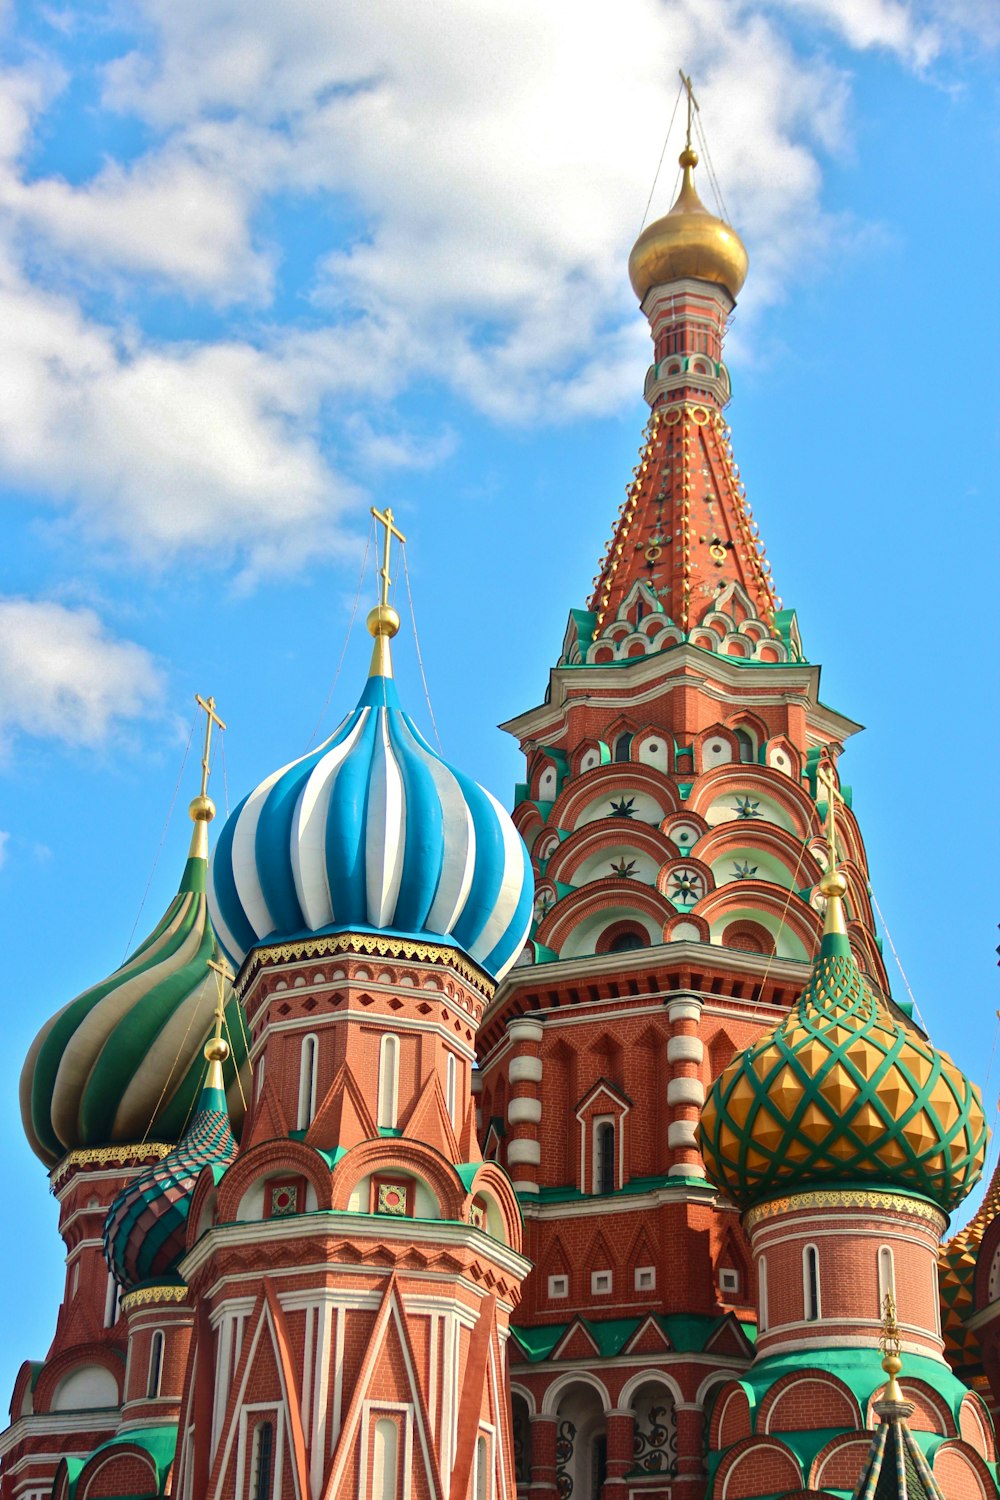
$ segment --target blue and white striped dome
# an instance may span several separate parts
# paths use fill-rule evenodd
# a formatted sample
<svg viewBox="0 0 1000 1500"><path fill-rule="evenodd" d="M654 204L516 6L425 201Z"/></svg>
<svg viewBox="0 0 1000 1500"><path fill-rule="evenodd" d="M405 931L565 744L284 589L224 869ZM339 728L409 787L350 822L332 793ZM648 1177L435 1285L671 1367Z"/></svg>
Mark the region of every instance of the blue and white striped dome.
<svg viewBox="0 0 1000 1500"><path fill-rule="evenodd" d="M528 935L534 884L527 851L507 812L491 794L448 764L428 745L401 706L391 677L371 676L358 706L322 746L268 777L237 807L224 826L210 863L209 905L217 937L237 967L253 947L320 932L373 930L454 943L497 980L516 960Z"/></svg>

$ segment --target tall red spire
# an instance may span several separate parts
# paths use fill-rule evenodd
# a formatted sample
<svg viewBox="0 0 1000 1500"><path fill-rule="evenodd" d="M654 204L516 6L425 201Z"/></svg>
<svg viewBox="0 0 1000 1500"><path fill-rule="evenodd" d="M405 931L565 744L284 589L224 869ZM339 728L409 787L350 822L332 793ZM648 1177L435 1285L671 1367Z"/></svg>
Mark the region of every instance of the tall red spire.
<svg viewBox="0 0 1000 1500"><path fill-rule="evenodd" d="M683 639L725 655L775 662L799 654L780 618L781 606L730 447L730 433L722 414L730 395L729 375L722 358L725 327L746 274L747 254L733 228L706 210L694 188L693 169L699 159L689 144L681 154L682 186L672 210L642 232L630 256L630 277L651 327L655 357L646 377L645 396L652 410L638 464L598 574L588 608L594 617L586 658L597 663L664 649Z"/></svg>

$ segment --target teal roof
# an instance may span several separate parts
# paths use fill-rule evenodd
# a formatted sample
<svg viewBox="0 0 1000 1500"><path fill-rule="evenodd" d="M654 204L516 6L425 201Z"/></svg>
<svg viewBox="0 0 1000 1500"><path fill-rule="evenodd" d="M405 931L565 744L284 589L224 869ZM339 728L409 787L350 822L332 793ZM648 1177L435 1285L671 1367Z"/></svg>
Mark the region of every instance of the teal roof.
<svg viewBox="0 0 1000 1500"><path fill-rule="evenodd" d="M157 1477L156 1497L163 1495L176 1450L177 1428L175 1424L166 1424L128 1430L119 1434L102 1444L84 1459L69 1457L65 1459L69 1479L68 1500L76 1500L77 1483L83 1467L99 1454L112 1452L121 1447L138 1447L145 1451L153 1462ZM134 1492L127 1495L109 1497L109 1500L145 1500L145 1497L136 1497Z"/></svg>
<svg viewBox="0 0 1000 1500"><path fill-rule="evenodd" d="M577 1317L560 1323L528 1326L512 1326L512 1332L532 1363L547 1359L569 1328L577 1324L583 1327L594 1341L602 1359L616 1356L643 1323L651 1316L666 1336L676 1353L698 1353L704 1351L713 1334L730 1320L729 1313L720 1316L677 1314L647 1314L627 1318L599 1320ZM739 1326L752 1344L756 1337L756 1325L741 1322Z"/></svg>

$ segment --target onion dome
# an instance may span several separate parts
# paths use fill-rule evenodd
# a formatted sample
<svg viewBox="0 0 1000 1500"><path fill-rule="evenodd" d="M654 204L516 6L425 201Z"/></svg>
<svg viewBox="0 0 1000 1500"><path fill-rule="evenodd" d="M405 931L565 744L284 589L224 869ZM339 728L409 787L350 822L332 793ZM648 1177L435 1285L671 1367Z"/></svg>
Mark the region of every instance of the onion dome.
<svg viewBox="0 0 1000 1500"><path fill-rule="evenodd" d="M156 928L113 975L83 992L46 1023L32 1044L22 1071L20 1089L22 1120L32 1150L50 1167L67 1152L115 1143L134 1144L148 1140L169 1143L179 1140L197 1095L203 1066L200 1048L210 1030L217 985L208 963L221 957L206 906L207 826L216 809L204 793L189 805L195 831L178 891ZM242 1064L246 1053L235 999L227 1001L226 1016Z"/></svg>
<svg viewBox="0 0 1000 1500"><path fill-rule="evenodd" d="M667 214L646 227L636 241L629 258L629 274L632 286L641 304L652 287L685 278L690 278L721 285L735 300L743 286L748 268L748 255L743 242L729 224L709 212L701 201L693 182L692 169L699 163L697 154L689 145L681 152L679 163L683 170L682 184L677 200Z"/></svg>
<svg viewBox="0 0 1000 1500"><path fill-rule="evenodd" d="M493 796L434 751L402 708L391 672L388 641L398 627L398 616L384 603L370 613L368 625L376 640L371 673L357 706L322 746L267 777L235 810L224 827L212 857L209 900L214 926L233 963L239 966L253 947L339 931L378 932L459 946L481 968L498 980L516 960L526 939L532 914L533 878L526 849L507 812Z"/></svg>
<svg viewBox="0 0 1000 1500"><path fill-rule="evenodd" d="M809 984L786 1018L728 1065L712 1085L701 1116L700 1147L710 1178L742 1208L775 1196L831 1184L872 1184L917 1194L949 1213L968 1193L981 1174L988 1134L979 1093L953 1062L895 1014L875 995L858 969L846 935L841 898L847 886L843 875L833 869L818 886L827 899L826 929Z"/></svg>
<svg viewBox="0 0 1000 1500"><path fill-rule="evenodd" d="M977 1332L966 1323L974 1311L974 1285L979 1253L985 1233L1000 1211L1000 1163L998 1163L979 1209L967 1225L941 1246L938 1267L945 1355L955 1372L969 1384L982 1369L982 1354Z"/></svg>
<svg viewBox="0 0 1000 1500"><path fill-rule="evenodd" d="M131 1181L110 1206L104 1229L104 1252L112 1273L124 1290L169 1276L184 1253L186 1228L192 1196L202 1170L210 1166L217 1182L238 1152L229 1117L221 1064L229 1055L229 1047L221 1034L224 1021L221 1006L217 1011L215 1034L203 1049L208 1068L193 1118L179 1143L163 1159Z"/></svg>

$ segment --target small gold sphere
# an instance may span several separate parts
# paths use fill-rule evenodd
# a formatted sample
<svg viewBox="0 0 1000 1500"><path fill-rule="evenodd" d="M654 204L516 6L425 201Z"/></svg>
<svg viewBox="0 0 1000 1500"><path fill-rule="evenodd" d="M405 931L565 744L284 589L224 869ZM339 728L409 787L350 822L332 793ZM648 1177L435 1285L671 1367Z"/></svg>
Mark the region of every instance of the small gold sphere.
<svg viewBox="0 0 1000 1500"><path fill-rule="evenodd" d="M189 813L192 820L196 822L209 822L213 820L216 814L216 806L210 797L198 795L189 803Z"/></svg>
<svg viewBox="0 0 1000 1500"><path fill-rule="evenodd" d="M378 605L369 612L367 619L367 627L370 634L376 638L383 636L391 638L396 635L400 627L400 618L397 612L389 605Z"/></svg>
<svg viewBox="0 0 1000 1500"><path fill-rule="evenodd" d="M837 868L827 872L820 881L818 888L820 894L827 898L836 896L841 898L847 893L848 883L846 878Z"/></svg>
<svg viewBox="0 0 1000 1500"><path fill-rule="evenodd" d="M203 1054L208 1063L215 1061L222 1062L230 1056L230 1047L224 1038L217 1038L213 1037L204 1045Z"/></svg>
<svg viewBox="0 0 1000 1500"><path fill-rule="evenodd" d="M894 1354L887 1354L882 1361L882 1367L885 1373L891 1377L897 1376L900 1372L902 1368L902 1362L899 1356Z"/></svg>

